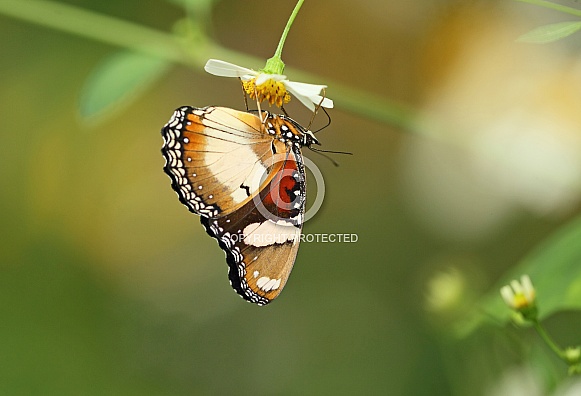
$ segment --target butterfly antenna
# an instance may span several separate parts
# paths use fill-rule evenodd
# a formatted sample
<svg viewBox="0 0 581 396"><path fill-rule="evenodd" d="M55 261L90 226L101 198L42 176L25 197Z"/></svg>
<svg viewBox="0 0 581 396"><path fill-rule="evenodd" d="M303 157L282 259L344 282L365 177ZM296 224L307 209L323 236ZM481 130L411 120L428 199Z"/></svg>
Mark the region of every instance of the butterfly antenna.
<svg viewBox="0 0 581 396"><path fill-rule="evenodd" d="M324 107L321 107L321 108L327 117L328 122L327 123L327 124L317 130L313 132L313 134L317 133L330 126L331 124L331 118L329 114Z"/></svg>
<svg viewBox="0 0 581 396"><path fill-rule="evenodd" d="M349 152L335 151L323 150L314 148L309 146L308 148L312 151L326 158L332 162L334 166L338 167L339 163L334 160L328 155L325 153L336 154L353 155L353 153Z"/></svg>
<svg viewBox="0 0 581 396"><path fill-rule="evenodd" d="M246 91L244 87L244 83L240 77L239 76L239 81L240 81L243 92L244 101L246 110L247 113L249 110L248 104L247 95Z"/></svg>

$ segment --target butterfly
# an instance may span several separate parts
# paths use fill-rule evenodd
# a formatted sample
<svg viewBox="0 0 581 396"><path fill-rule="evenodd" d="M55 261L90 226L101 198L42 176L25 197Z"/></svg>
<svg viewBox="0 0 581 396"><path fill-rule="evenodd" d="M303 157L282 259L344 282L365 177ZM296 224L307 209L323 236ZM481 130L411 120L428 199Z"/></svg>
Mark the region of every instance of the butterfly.
<svg viewBox="0 0 581 396"><path fill-rule="evenodd" d="M161 150L166 162L164 168L180 201L192 212L200 216L207 233L216 240L226 255L230 284L238 294L246 300L259 305L266 305L278 296L287 282L298 251L305 211L306 177L301 148L320 144L312 133L287 116L260 111L255 114L222 107L197 108L186 106L177 109L161 131L164 142Z"/></svg>

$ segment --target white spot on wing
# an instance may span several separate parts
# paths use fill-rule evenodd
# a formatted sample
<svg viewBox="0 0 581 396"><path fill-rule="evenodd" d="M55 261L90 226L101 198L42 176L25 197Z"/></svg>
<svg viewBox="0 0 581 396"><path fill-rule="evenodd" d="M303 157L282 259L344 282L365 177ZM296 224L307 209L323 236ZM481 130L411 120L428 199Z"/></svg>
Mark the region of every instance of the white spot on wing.
<svg viewBox="0 0 581 396"><path fill-rule="evenodd" d="M275 222L271 220L267 220L262 223L252 223L245 227L243 231L244 239L244 244L258 247L269 246L275 244L282 244L288 241L295 241L300 233L300 229L296 227L290 222L279 220Z"/></svg>
<svg viewBox="0 0 581 396"><path fill-rule="evenodd" d="M235 203L241 203L248 197L246 189L240 188L241 185L247 186L251 195L258 190L262 176L266 173L266 169L262 164L259 158L248 143L250 140L240 137L228 136L229 141L212 139L207 152L204 157L204 161L216 179L228 190L232 192L231 196Z"/></svg>
<svg viewBox="0 0 581 396"><path fill-rule="evenodd" d="M267 292L278 289L279 288L281 283L281 279L272 279L268 277L264 276L264 277L259 278L256 283L259 288L264 291Z"/></svg>

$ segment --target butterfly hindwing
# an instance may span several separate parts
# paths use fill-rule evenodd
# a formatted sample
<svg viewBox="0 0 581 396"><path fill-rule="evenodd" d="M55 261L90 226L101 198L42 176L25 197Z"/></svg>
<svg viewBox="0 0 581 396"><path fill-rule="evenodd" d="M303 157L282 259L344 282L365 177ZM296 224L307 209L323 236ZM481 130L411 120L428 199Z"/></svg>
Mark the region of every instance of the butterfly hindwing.
<svg viewBox="0 0 581 396"><path fill-rule="evenodd" d="M226 254L229 267L229 277L232 287L245 299L263 306L279 295L289 276L295 260L300 241L305 201L305 175L298 148L290 151L284 160L276 164L276 168L271 174L271 178L266 186L261 187L259 194L234 213L215 219L201 217L202 221L209 235L217 239Z"/></svg>

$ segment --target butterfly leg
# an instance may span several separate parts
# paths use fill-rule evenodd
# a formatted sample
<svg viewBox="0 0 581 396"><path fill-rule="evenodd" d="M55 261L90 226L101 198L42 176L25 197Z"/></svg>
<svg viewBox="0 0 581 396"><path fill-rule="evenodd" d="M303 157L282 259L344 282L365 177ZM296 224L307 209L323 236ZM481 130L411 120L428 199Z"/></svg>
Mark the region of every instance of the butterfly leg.
<svg viewBox="0 0 581 396"><path fill-rule="evenodd" d="M244 84L241 78L239 78L243 92L244 101L246 110L247 113L249 110L248 104L247 95L246 91L244 87Z"/></svg>
<svg viewBox="0 0 581 396"><path fill-rule="evenodd" d="M326 96L325 88L323 88L323 94L321 100L316 107L314 111L310 121L308 125L307 130L310 130L310 128L319 110L319 109L323 109L323 110L327 115L328 117L328 114L325 109L325 108L321 106Z"/></svg>
<svg viewBox="0 0 581 396"><path fill-rule="evenodd" d="M262 124L265 124L266 120L266 114L263 120L263 113L261 109L259 98L258 94L256 90L256 87L254 87L254 92L256 100L259 117L260 120Z"/></svg>

